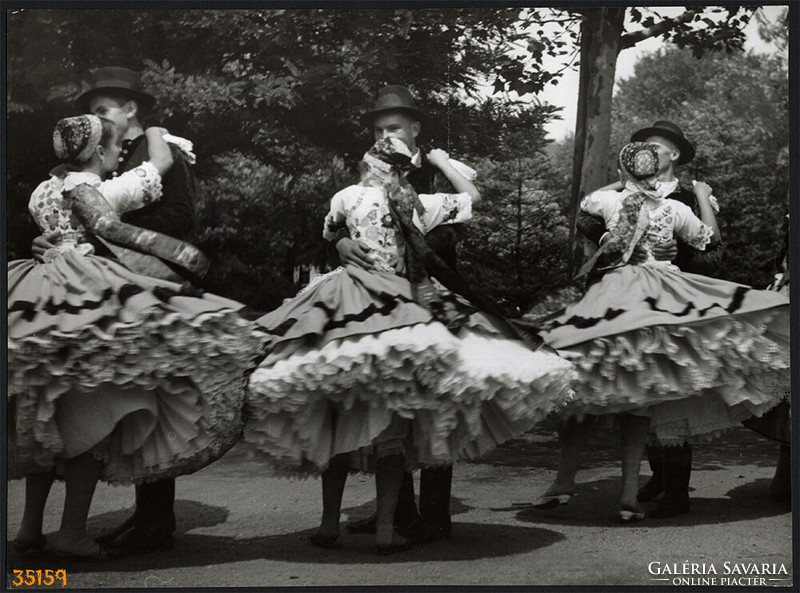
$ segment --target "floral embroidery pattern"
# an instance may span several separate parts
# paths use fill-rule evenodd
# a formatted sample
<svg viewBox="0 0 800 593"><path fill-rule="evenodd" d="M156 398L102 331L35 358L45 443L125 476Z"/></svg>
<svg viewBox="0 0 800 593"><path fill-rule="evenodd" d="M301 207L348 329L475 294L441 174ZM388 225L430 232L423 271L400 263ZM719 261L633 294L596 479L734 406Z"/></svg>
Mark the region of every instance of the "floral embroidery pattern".
<svg viewBox="0 0 800 593"><path fill-rule="evenodd" d="M613 257L619 258L625 251L633 237L638 223L639 211L644 206L647 210L649 221L637 244L650 254L655 245L672 240L677 230L682 240L692 247L701 250L705 249L713 233L711 228L695 217L693 213L688 213L693 222L685 220L686 216L680 217L677 208L684 205L671 199L653 200L639 193L633 193L621 198L618 208L609 221L610 237L605 243L607 252Z"/></svg>
<svg viewBox="0 0 800 593"><path fill-rule="evenodd" d="M673 207L671 203L667 202L663 207L660 207L650 213L650 222L644 235L647 239L647 243L646 247L650 248L657 243L671 240L673 237L673 230L675 222L675 217Z"/></svg>
<svg viewBox="0 0 800 593"><path fill-rule="evenodd" d="M443 208L445 213L441 223L446 223L452 220L456 220L460 212L460 201L453 195L446 195Z"/></svg>
<svg viewBox="0 0 800 593"><path fill-rule="evenodd" d="M98 176L91 173L70 173L63 179L53 177L39 185L33 193L29 202L29 210L39 228L43 231L51 232L57 230L62 231L60 243L77 243L85 238L86 232L77 217L73 214L70 200L66 191L82 183L87 183L98 189L115 208L122 212L135 209L151 203L161 197L162 189L161 178L156 168L149 161L132 170L130 175L126 174L110 182L102 182ZM112 200L111 195L116 196L117 202Z"/></svg>
<svg viewBox="0 0 800 593"><path fill-rule="evenodd" d="M700 232L686 241L688 245L696 249L703 250L710 241L713 235L713 230L710 226L703 224L700 228Z"/></svg>
<svg viewBox="0 0 800 593"><path fill-rule="evenodd" d="M402 235L397 229L390 210L389 201L382 186L358 185L348 187L334 197L334 205L324 221L323 237L331 241L344 226L348 229L350 238L361 240L371 248L369 255L376 269L386 272L403 274L403 256L405 248ZM419 204L422 213L416 209L410 192L400 192L398 208L407 208L410 215L413 211L415 223L425 232L429 230L428 226L434 227L446 221L461 221L469 210L466 194L446 195L442 194L428 195L432 207L427 211L428 205Z"/></svg>
<svg viewBox="0 0 800 593"><path fill-rule="evenodd" d="M55 209L45 216L45 219L48 230L52 231L58 228L60 224L60 219L59 212Z"/></svg>
<svg viewBox="0 0 800 593"><path fill-rule="evenodd" d="M645 194L638 192L624 196L616 224L610 232L610 237L607 242L606 250L609 255L616 259L621 257L625 252L635 232L638 223L639 213L644 202Z"/></svg>
<svg viewBox="0 0 800 593"><path fill-rule="evenodd" d="M141 178L138 182L143 186L144 194L142 200L143 204L148 204L161 198L162 194L162 181L158 171L152 163L146 161L132 170L137 175Z"/></svg>

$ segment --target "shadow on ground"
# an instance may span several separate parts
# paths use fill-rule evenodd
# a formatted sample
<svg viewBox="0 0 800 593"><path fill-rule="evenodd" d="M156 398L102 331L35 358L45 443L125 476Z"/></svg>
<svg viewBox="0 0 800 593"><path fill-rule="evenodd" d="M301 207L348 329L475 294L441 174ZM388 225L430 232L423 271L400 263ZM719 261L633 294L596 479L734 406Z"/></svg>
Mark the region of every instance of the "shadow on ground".
<svg viewBox="0 0 800 593"><path fill-rule="evenodd" d="M378 555L373 548L373 536L342 533L337 548L322 549L312 546L308 540L314 530L306 530L285 534L251 538L222 537L185 532L177 534L175 550L112 560L101 563L75 562L65 566L63 561L45 559L17 561L10 559L9 572L15 569L43 569L67 568L71 573L92 572L141 572L183 567L214 565L263 559L302 564L331 564L335 565L405 563L463 561L523 554L550 546L564 539L562 534L539 527L532 527L453 522L453 539L413 547L409 550L388 556ZM103 521L106 530L112 526L111 521Z"/></svg>
<svg viewBox="0 0 800 593"><path fill-rule="evenodd" d="M340 565L464 561L524 554L553 545L566 538L561 532L546 526L598 526L623 529L638 529L654 527L683 527L753 520L792 512L788 504L775 501L768 491L769 479L747 481L743 471L742 484L726 492L726 498L692 498L691 513L672 519L650 519L625 525L617 519L617 500L620 484L617 476L579 483L577 496L568 505L549 511L514 506L490 510L508 515L497 521L508 522L509 517L531 526L460 522L457 517L471 509L457 498L451 501L451 511L454 516L453 539L420 546L389 556L379 556L373 551L373 536L350 534L343 530L338 549L314 548L308 540L312 530L247 538L201 534L193 531L227 522L229 513L226 508L185 500L176 500L177 529L175 549L165 552L118 559L101 563L71 563L67 568L72 572L139 572L182 567L203 566L262 559L290 562ZM773 467L778 445L745 428L737 428L718 440L694 446L694 469L708 471L751 465ZM556 470L559 444L553 434L534 432L501 447L473 463L501 467L509 474L528 472L532 468ZM607 444L588 450L583 461L586 467L619 467L618 449ZM91 534L96 536L115 527L131 514L132 508L91 517L88 526ZM19 561L10 556L7 571L21 568L42 569L64 568L64 562L44 559ZM233 475L250 472L252 467L241 461L239 452L219 462L219 471ZM366 517L372 510L372 503L344 509L343 522ZM643 505L646 511L655 508L653 504Z"/></svg>
<svg viewBox="0 0 800 593"><path fill-rule="evenodd" d="M346 533L344 526L347 522L364 518L373 511L373 502L344 509L343 526L338 548L320 550L309 543L310 530L250 538L226 537L192 533L197 529L224 523L229 515L227 509L184 500L176 501L178 521L175 550L118 559L101 563L74 562L66 566L70 572L138 572L265 559L286 562L328 564L340 565L463 561L523 554L547 547L565 539L557 530L547 529L547 525L602 527L614 529L638 529L660 527L683 527L753 520L792 512L788 504L775 501L768 491L769 479L751 481L728 491L726 499L693 497L690 514L670 519L649 519L639 522L624 524L617 519L617 492L620 484L617 477L579 483L579 493L569 504L550 511L518 506L491 508L493 512L511 514L517 521L536 525L526 526L462 522L457 518L472 508L455 498L450 502L453 516L453 539L419 546L390 556L379 556L373 551L373 536ZM129 515L130 509L93 516L88 525L94 536L117 525ZM26 569L64 568L63 561L43 559L18 561L11 557L7 570ZM654 508L654 503L643 505L646 510Z"/></svg>
<svg viewBox="0 0 800 593"><path fill-rule="evenodd" d="M682 527L745 521L791 513L790 503L776 500L768 490L770 479L755 480L736 487L726 493L728 498L706 498L693 496L690 487L691 509L689 513L678 517L661 519L647 518L641 522L623 523L618 518L618 500L620 485L620 478L606 478L598 480L578 483L578 494L567 504L551 510L534 509L532 504L490 509L494 511L516 513L515 519L527 523L578 526L604 527L626 529L657 527ZM643 511L653 510L658 502L642 503Z"/></svg>
<svg viewBox="0 0 800 593"><path fill-rule="evenodd" d="M712 441L693 445L693 470L713 470L736 465L754 465L762 467L774 467L777 458L778 444L747 428L738 427L729 431ZM558 467L559 444L555 432L536 429L520 438L509 441L482 457L469 463L516 468L532 467L555 471ZM620 464L618 443L611 439L594 438L587 444L580 467L593 467ZM642 467L644 473L648 473L645 460Z"/></svg>

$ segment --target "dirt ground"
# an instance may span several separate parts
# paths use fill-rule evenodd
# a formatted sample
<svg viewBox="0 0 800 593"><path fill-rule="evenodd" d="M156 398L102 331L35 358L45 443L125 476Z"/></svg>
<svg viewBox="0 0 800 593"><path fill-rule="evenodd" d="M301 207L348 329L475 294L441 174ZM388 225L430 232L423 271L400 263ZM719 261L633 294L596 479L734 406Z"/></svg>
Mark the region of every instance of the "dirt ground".
<svg viewBox="0 0 800 593"><path fill-rule="evenodd" d="M649 519L633 524L622 524L616 519L620 472L616 448L602 444L587 454L579 476L579 493L569 504L549 512L517 505L534 500L546 487L556 470L557 446L554 434L534 433L506 444L478 462L457 464L453 475L453 538L385 557L373 553L371 536L343 533L338 548L323 551L306 541L318 521L321 506L319 479L289 481L272 475L266 465L251 459L238 447L221 460L198 473L177 479L177 532L174 550L105 562L60 564L45 560L19 562L9 556L7 586L13 590L31 590L31 586L14 587L15 570L66 569L67 588L295 587L400 585L521 586L636 586L681 585L689 591L701 585L794 587L792 557L792 512L789 504L775 501L768 491L778 445L742 427L715 442L694 447L691 513L675 519ZM134 488L99 485L88 526L95 535L118 524L132 511ZM370 476L352 476L345 492L343 521L366 516L373 509L374 483ZM8 484L8 540L13 539L21 518L24 484L18 480ZM55 485L47 511L45 533L57 530L64 485ZM642 484L650 472L645 461L642 465Z"/></svg>

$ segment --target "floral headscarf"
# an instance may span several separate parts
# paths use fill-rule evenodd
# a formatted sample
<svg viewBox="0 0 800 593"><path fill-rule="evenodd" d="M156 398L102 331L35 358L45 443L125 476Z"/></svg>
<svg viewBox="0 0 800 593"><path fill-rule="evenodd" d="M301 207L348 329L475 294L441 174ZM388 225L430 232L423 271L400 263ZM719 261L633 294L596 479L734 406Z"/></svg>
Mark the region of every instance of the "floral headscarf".
<svg viewBox="0 0 800 593"><path fill-rule="evenodd" d="M404 178L402 172L413 169L412 156L409 148L403 141L397 138L390 137L380 139L366 152L362 160L364 167L362 179L362 184L370 186L382 186L390 200L397 206L411 215L411 208L415 209L420 215L424 212L424 208L418 196L411 185ZM392 180L388 174L393 171L401 174Z"/></svg>
<svg viewBox="0 0 800 593"><path fill-rule="evenodd" d="M619 159L620 168L626 176L638 180L642 180L654 177L658 174L659 168L659 159L657 150L653 145L640 142L631 142L623 147L620 152Z"/></svg>
<svg viewBox="0 0 800 593"><path fill-rule="evenodd" d="M102 123L99 117L92 114L87 114L61 119L55 127L53 135L53 144L56 155L61 160L67 162L83 162L88 160L100 142L102 134Z"/></svg>
<svg viewBox="0 0 800 593"><path fill-rule="evenodd" d="M643 204L647 197L658 199L662 197L662 190L658 188L657 177L659 169L659 161L657 149L652 145L640 142L631 142L622 148L619 155L619 166L622 176L621 180L629 193L623 198L616 226L608 231L609 238L582 267L576 278L581 277L593 269L602 254L613 263L609 267L614 267L627 263L636 245L640 240L649 222L649 218Z"/></svg>
<svg viewBox="0 0 800 593"><path fill-rule="evenodd" d="M623 198L618 221L606 245L606 251L618 258L619 263L627 263L635 245L639 242L649 222L649 217L643 209L643 203L647 197L658 199L662 197L662 193L657 186L657 177L659 169L659 161L657 149L652 145L640 142L631 142L623 147L620 153L619 162L626 188L632 192Z"/></svg>
<svg viewBox="0 0 800 593"><path fill-rule="evenodd" d="M378 140L365 154L363 158L363 162L368 168L375 169L383 173L388 173L393 169L397 171L406 171L414 168L411 161L412 157L411 153L407 145L401 139L390 137Z"/></svg>
<svg viewBox="0 0 800 593"><path fill-rule="evenodd" d="M663 197L657 179L659 168L659 159L657 150L653 145L640 142L631 142L621 149L619 157L619 166L622 176L621 180L626 188L634 192L642 192L648 196L655 199Z"/></svg>

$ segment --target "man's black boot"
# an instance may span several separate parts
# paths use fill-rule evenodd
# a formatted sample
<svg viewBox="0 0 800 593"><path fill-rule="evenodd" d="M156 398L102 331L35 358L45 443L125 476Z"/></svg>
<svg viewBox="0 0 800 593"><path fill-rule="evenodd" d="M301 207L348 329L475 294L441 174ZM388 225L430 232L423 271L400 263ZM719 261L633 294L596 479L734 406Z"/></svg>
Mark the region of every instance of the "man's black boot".
<svg viewBox="0 0 800 593"><path fill-rule="evenodd" d="M656 508L647 515L653 518L669 518L678 516L688 513L690 505L689 498L689 484L691 472L691 445L686 443L681 446L664 448L665 457L664 474L664 495Z"/></svg>
<svg viewBox="0 0 800 593"><path fill-rule="evenodd" d="M400 533L415 543L424 543L451 538L452 526L450 515L450 502L452 482L452 466L425 468L421 471L420 484L419 520L409 529Z"/></svg>
<svg viewBox="0 0 800 593"><path fill-rule="evenodd" d="M661 495L664 490L664 447L656 446L646 446L648 460L652 473L650 479L638 490L637 499L640 502L649 502Z"/></svg>
<svg viewBox="0 0 800 593"><path fill-rule="evenodd" d="M111 548L122 553L137 554L167 550L173 548L173 532L175 528L174 503L175 495L175 479L170 479L136 486L136 509L133 526L107 543Z"/></svg>
<svg viewBox="0 0 800 593"><path fill-rule="evenodd" d="M395 510L394 523L395 529L399 532L406 530L418 520L419 514L417 510L414 489L413 475L409 472L405 472L403 478L400 489L397 505ZM374 513L367 518L347 524L346 529L349 533L364 534L374 534L376 529L376 516Z"/></svg>

